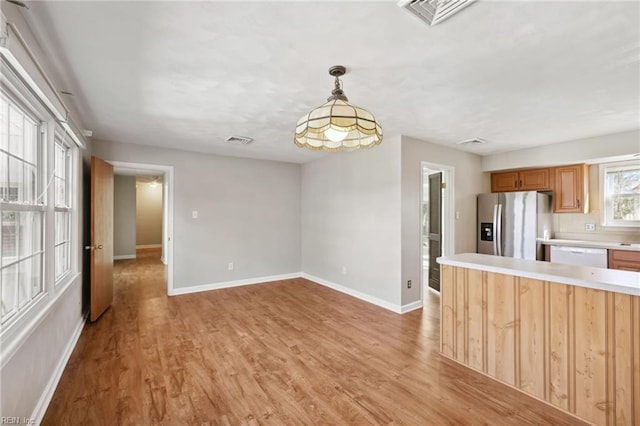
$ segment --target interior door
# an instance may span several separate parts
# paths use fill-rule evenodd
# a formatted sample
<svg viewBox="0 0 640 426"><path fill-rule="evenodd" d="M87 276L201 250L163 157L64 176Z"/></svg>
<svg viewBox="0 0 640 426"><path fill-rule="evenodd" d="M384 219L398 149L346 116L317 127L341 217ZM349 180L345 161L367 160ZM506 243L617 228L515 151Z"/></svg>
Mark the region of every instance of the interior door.
<svg viewBox="0 0 640 426"><path fill-rule="evenodd" d="M428 236L429 240L429 286L435 290L440 292L440 265L436 262L437 257L441 256L442 249L441 244L442 212L442 173L436 173L429 176L429 232Z"/></svg>
<svg viewBox="0 0 640 426"><path fill-rule="evenodd" d="M84 248L91 251L90 262L90 320L95 321L112 304L113 296L113 167L99 158L91 157L91 212L90 227L91 245Z"/></svg>

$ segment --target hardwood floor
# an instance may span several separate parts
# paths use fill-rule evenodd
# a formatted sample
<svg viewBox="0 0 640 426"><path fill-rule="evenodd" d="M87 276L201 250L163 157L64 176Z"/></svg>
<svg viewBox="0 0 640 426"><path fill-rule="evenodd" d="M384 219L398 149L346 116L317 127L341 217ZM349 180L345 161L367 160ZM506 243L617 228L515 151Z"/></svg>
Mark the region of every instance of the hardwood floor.
<svg viewBox="0 0 640 426"><path fill-rule="evenodd" d="M296 279L167 298L162 264L158 253L148 252L135 260L116 261L114 305L96 323L86 325L44 418L43 425L186 424L337 424L404 424L408 425L443 424L580 424L577 420L438 355L439 329L439 298L429 292L426 309L398 315L300 278Z"/></svg>

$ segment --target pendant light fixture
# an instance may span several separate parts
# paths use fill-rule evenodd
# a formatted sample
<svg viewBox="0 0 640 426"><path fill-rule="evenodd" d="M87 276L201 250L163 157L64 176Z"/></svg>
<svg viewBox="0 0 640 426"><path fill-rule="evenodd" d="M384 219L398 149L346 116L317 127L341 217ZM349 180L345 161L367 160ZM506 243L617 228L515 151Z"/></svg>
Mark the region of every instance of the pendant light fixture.
<svg viewBox="0 0 640 426"><path fill-rule="evenodd" d="M346 67L339 65L329 68L329 74L335 78L334 87L327 102L302 117L297 123L294 143L300 147L304 147L314 150L337 151L351 151L359 149L372 147L381 143L383 136L381 127L372 114L366 110L349 103L347 98L342 89L341 77L346 73Z"/></svg>

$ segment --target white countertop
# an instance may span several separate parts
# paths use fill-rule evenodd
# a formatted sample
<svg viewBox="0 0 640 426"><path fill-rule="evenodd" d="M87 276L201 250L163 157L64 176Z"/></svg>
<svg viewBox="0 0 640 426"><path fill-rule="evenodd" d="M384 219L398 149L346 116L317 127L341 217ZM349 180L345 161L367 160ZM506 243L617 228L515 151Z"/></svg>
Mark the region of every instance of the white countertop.
<svg viewBox="0 0 640 426"><path fill-rule="evenodd" d="M640 251L640 243L633 243L629 245L625 245L620 243L612 242L591 241L579 240L555 239L545 239L540 238L536 239L544 245L570 246L579 247L599 248L634 251Z"/></svg>
<svg viewBox="0 0 640 426"><path fill-rule="evenodd" d="M640 296L640 273L628 271L580 266L540 261L518 259L506 257L472 253L465 253L451 256L439 257L436 261L441 264L485 271L571 285Z"/></svg>

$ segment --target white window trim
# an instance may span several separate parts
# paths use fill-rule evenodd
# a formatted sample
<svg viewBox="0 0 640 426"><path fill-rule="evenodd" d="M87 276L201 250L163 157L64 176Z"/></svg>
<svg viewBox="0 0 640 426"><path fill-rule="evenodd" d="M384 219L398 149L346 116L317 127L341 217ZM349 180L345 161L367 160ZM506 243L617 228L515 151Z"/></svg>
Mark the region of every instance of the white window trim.
<svg viewBox="0 0 640 426"><path fill-rule="evenodd" d="M67 134L65 123L58 123L56 118L39 97L11 68L7 68L4 56L0 56L2 71L0 75L0 88L9 98L20 106L30 116L41 123L42 135L40 159L44 171L39 180L38 196L43 193L40 205L24 205L16 203L0 203L0 207L13 210L34 210L43 211L43 247L44 251L42 269L43 291L3 324L0 330L0 363L2 367L6 364L38 326L51 312L70 287L81 278L79 254L80 235L82 231L80 227L79 199L81 191L80 182L81 165L79 147L76 143L67 143L70 149L69 192L69 205L71 214L70 235L70 270L56 281L53 265L55 253L54 248L54 225L55 200L52 186L49 181L53 174L53 157L56 129L59 135ZM70 136L58 138L67 142Z"/></svg>
<svg viewBox="0 0 640 426"><path fill-rule="evenodd" d="M620 220L608 219L610 204L606 196L606 188L605 177L607 170L614 169L621 170L640 167L640 160L630 160L626 161L599 164L599 197L601 217L601 225L605 227L626 228L635 228L640 227L640 221Z"/></svg>

